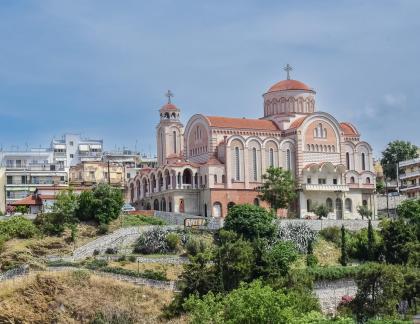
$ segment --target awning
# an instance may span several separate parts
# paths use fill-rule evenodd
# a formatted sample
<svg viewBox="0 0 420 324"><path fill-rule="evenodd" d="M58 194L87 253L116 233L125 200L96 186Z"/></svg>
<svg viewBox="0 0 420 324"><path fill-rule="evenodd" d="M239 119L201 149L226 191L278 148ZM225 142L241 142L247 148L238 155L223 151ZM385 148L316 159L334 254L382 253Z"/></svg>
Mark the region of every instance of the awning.
<svg viewBox="0 0 420 324"><path fill-rule="evenodd" d="M89 145L85 144L80 144L79 147L79 151L89 151Z"/></svg>
<svg viewBox="0 0 420 324"><path fill-rule="evenodd" d="M53 145L54 149L66 149L66 145L64 144L55 144Z"/></svg>
<svg viewBox="0 0 420 324"><path fill-rule="evenodd" d="M91 144L90 147L90 149L102 149L102 145L96 144Z"/></svg>

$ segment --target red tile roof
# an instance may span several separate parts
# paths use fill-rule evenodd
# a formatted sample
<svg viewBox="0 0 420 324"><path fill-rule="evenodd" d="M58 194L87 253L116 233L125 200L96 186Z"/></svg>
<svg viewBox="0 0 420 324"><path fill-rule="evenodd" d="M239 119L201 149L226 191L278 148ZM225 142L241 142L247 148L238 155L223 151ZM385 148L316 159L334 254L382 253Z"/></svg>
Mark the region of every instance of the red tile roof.
<svg viewBox="0 0 420 324"><path fill-rule="evenodd" d="M273 131L277 131L279 130L275 123L269 120L257 119L235 118L224 117L212 116L206 116L209 122L211 127L225 128L244 129L253 129Z"/></svg>
<svg viewBox="0 0 420 324"><path fill-rule="evenodd" d="M302 82L295 80L283 80L279 82L278 82L271 87L267 92L281 91L292 90L300 90L313 91L310 87Z"/></svg>
<svg viewBox="0 0 420 324"><path fill-rule="evenodd" d="M305 119L306 119L306 116L302 117L300 117L296 119L290 124L289 129L292 129L300 127Z"/></svg>
<svg viewBox="0 0 420 324"><path fill-rule="evenodd" d="M340 122L340 126L344 134L344 135L349 136L358 136L360 135L355 127L350 123L346 122L342 122L341 124Z"/></svg>
<svg viewBox="0 0 420 324"><path fill-rule="evenodd" d="M38 206L42 205L42 200L36 195L31 195L27 197L11 203L12 206Z"/></svg>
<svg viewBox="0 0 420 324"><path fill-rule="evenodd" d="M178 110L178 109L175 105L171 103L169 103L165 104L164 106L162 106L160 110Z"/></svg>

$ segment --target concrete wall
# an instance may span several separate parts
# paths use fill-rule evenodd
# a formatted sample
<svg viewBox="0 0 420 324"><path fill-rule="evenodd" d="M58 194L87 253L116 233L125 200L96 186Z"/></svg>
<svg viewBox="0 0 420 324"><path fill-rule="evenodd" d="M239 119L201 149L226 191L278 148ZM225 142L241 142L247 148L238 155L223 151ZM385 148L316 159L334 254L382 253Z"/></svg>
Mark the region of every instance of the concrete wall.
<svg viewBox="0 0 420 324"><path fill-rule="evenodd" d="M320 220L316 220L294 219L278 219L278 223L282 225L286 225L288 223L306 223L312 230L319 231L325 228L330 227L336 226L341 228L342 224L347 229L352 231L356 231L368 227L368 220L330 220L326 219ZM375 230L379 225L379 221L372 220L372 226Z"/></svg>

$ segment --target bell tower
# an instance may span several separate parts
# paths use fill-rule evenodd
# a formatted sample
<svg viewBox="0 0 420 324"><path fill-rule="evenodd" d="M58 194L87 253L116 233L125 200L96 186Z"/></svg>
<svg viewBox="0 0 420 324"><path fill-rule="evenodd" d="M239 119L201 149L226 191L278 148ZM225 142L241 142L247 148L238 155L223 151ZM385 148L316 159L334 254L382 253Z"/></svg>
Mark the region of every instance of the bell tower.
<svg viewBox="0 0 420 324"><path fill-rule="evenodd" d="M166 164L168 158L173 158L182 154L183 140L183 126L180 120L180 109L173 104L171 99L174 95L169 89L165 95L168 99L167 103L159 109L160 117L160 121L156 128L157 144L157 161L159 166Z"/></svg>

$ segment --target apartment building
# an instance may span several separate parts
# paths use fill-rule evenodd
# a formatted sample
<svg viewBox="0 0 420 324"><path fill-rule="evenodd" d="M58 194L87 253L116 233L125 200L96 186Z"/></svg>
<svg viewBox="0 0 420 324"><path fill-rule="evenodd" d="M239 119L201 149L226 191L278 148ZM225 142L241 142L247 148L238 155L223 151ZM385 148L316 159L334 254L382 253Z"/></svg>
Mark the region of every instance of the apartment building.
<svg viewBox="0 0 420 324"><path fill-rule="evenodd" d="M53 152L49 149L33 149L26 151L14 151L0 152L0 158L2 170L1 175L3 187L4 188L1 209L3 212L7 205L31 195L38 187L47 186L55 186L59 187L68 185L68 174L63 165L55 162Z"/></svg>
<svg viewBox="0 0 420 324"><path fill-rule="evenodd" d="M72 186L78 186L87 187L96 185L102 183L109 183L114 186L124 188L124 168L122 165L109 162L105 163L100 161L84 161L72 167L71 165L69 175L70 179L69 184Z"/></svg>
<svg viewBox="0 0 420 324"><path fill-rule="evenodd" d="M420 157L414 159L403 161L399 163L400 172L399 177L401 183L400 188L400 192L405 194L409 198L420 198Z"/></svg>

